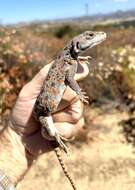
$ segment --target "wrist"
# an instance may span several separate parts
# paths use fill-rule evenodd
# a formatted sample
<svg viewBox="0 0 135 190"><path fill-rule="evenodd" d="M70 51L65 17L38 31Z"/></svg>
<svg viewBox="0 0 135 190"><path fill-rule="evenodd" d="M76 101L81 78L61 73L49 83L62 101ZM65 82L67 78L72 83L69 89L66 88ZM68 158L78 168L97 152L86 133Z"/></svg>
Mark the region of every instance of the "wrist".
<svg viewBox="0 0 135 190"><path fill-rule="evenodd" d="M24 175L28 169L28 162L25 149L21 141L21 137L9 127L7 127L2 133L0 136L0 169L5 172L6 175L10 177L11 181L15 184L20 180L21 180Z"/></svg>

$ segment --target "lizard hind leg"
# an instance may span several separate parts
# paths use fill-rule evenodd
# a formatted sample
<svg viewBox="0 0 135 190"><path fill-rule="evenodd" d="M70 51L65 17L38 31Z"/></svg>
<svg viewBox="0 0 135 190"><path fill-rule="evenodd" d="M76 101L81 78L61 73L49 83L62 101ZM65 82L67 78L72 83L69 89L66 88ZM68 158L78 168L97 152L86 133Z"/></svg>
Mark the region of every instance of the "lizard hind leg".
<svg viewBox="0 0 135 190"><path fill-rule="evenodd" d="M41 133L44 138L50 140L55 140L62 149L67 153L68 153L68 149L64 142L64 141L68 141L67 139L63 137L59 130L57 129L56 128L54 124L51 116L41 116L40 115L39 120L41 124Z"/></svg>

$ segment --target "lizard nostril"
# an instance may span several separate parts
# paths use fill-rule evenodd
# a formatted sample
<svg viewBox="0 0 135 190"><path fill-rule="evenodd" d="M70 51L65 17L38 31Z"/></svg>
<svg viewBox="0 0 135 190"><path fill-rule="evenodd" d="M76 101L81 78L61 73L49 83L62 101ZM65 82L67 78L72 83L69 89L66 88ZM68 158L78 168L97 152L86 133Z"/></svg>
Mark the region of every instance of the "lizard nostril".
<svg viewBox="0 0 135 190"><path fill-rule="evenodd" d="M103 32L100 33L103 35L105 35L105 33Z"/></svg>

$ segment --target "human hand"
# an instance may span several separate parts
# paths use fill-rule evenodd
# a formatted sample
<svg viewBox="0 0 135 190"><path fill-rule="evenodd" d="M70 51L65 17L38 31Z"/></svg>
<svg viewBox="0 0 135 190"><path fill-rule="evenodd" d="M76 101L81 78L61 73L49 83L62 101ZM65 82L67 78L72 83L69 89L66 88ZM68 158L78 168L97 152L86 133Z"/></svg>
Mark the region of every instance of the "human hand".
<svg viewBox="0 0 135 190"><path fill-rule="evenodd" d="M41 134L41 129L39 124L35 119L32 114L33 108L37 97L40 92L43 82L45 79L47 75L49 69L52 63L48 65L47 65L42 69L39 72L31 81L22 88L12 112L11 117L11 121L10 119L11 126L15 131L21 135L22 139L22 141L27 151L31 153L32 155L37 156L42 153L49 151L52 149L52 145L51 141L49 141L43 138ZM65 138L70 138L76 135L82 128L84 124L83 111L83 105L77 97L75 92L68 87L67 87L57 112L52 115L54 123L56 127L61 133ZM79 64L77 74L75 75L75 79L77 80L81 80L86 77L89 71L87 65L84 63L80 65Z"/></svg>

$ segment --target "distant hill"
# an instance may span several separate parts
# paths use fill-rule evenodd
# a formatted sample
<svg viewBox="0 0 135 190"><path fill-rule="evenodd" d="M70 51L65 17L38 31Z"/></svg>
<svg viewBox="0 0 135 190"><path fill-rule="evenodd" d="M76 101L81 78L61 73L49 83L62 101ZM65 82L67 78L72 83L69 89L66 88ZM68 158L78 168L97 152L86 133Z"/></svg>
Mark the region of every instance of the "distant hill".
<svg viewBox="0 0 135 190"><path fill-rule="evenodd" d="M131 9L133 10L121 11L121 10L114 12L106 14L99 13L99 14L92 15L88 16L84 16L67 18L58 19L50 20L35 20L31 22L22 22L12 25L7 25L10 26L17 26L15 27L27 26L35 24L39 26L43 26L48 27L51 23L51 25L67 23L77 23L79 24L88 23L93 25L94 24L110 22L122 21L129 20L135 20L135 9Z"/></svg>
<svg viewBox="0 0 135 190"><path fill-rule="evenodd" d="M111 20L113 21L118 20L122 20L135 19L135 9L131 9L133 10L121 11L121 10L114 12L106 14L101 14L101 13L93 15L87 16L83 16L74 18L70 18L62 19L54 20L54 22L88 22L86 21L90 22L89 21L92 23L97 23L106 21Z"/></svg>

